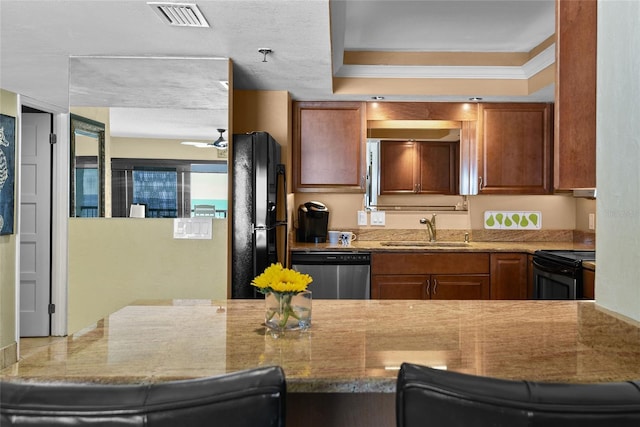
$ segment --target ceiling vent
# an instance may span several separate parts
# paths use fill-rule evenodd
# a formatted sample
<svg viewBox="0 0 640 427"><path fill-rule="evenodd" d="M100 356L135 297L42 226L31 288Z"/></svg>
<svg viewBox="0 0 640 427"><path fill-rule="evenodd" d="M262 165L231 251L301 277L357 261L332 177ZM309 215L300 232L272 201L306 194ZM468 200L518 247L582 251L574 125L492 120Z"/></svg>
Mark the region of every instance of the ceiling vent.
<svg viewBox="0 0 640 427"><path fill-rule="evenodd" d="M151 2L146 3L151 6L165 23L175 26L190 27L209 27L208 23L196 4L190 3Z"/></svg>

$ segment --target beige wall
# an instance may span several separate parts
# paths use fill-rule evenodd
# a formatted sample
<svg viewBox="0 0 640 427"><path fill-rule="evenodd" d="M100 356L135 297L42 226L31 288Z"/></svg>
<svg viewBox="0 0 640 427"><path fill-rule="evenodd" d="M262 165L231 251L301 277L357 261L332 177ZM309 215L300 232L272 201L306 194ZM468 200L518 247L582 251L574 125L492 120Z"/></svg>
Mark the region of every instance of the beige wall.
<svg viewBox="0 0 640 427"><path fill-rule="evenodd" d="M173 219L149 219L111 218L97 219L71 218L69 222L68 311L68 334L90 325L108 314L137 299L169 299L202 298L226 299L227 295L227 224L227 220L214 219L213 240L191 240L173 239ZM179 140L111 137L109 131L109 114L107 108L73 107L72 113L104 123L106 127L105 148L106 166L106 208L109 215L111 206L110 165L111 158L124 158L129 157L167 159L223 160L217 149L204 149L181 145Z"/></svg>
<svg viewBox="0 0 640 427"><path fill-rule="evenodd" d="M483 229L484 210L509 210L542 211L542 225L544 230L570 230L576 228L576 199L568 195L538 196L493 196L489 195L469 196L468 201L469 210L465 212L436 212L438 216L438 228L445 229ZM294 202L295 207L309 200L317 200L326 204L330 211L329 222L329 229L349 229L368 228L401 229L424 228L418 220L433 211L411 212L404 211L400 212L386 211L386 223L385 227L373 226L361 227L357 225L357 211L363 209L365 197L361 194L307 193L296 193ZM429 204L438 205L443 204L443 197L433 196L420 196L420 204ZM448 197L446 203L454 203L462 199Z"/></svg>
<svg viewBox="0 0 640 427"><path fill-rule="evenodd" d="M153 219L142 220L113 218L105 219L92 219L72 218L69 223L69 281L68 332L73 333L136 299L147 298L227 298L227 220L214 220L214 240L174 240L172 236L173 220ZM290 111L290 98L287 92L234 91L233 105L241 110L234 115L242 119L234 124L234 132L269 131L283 147L283 158L288 158ZM185 146L174 140L107 137L107 165L112 157L203 159L218 160L219 151ZM73 108L74 113L108 124L108 110L92 108Z"/></svg>
<svg viewBox="0 0 640 427"><path fill-rule="evenodd" d="M136 300L143 299L227 299L226 269L227 219L213 219L213 240L186 240L173 238L173 219L91 218L70 218L69 223L68 327L69 334L91 325L101 318Z"/></svg>
<svg viewBox="0 0 640 427"><path fill-rule="evenodd" d="M580 199L576 199L576 230L591 232L595 232L595 229L589 229L589 215L593 214L595 219L596 209L596 200L594 199L578 198Z"/></svg>
<svg viewBox="0 0 640 427"><path fill-rule="evenodd" d="M15 309L16 305L16 291L15 284L16 276L15 265L17 253L16 244L16 233L9 235L4 235L0 236L0 356L0 366L4 364L5 359L5 348L10 349L14 356L6 358L7 360L15 359L16 313ZM17 117L17 98L16 94L0 89L0 113L10 116ZM19 124L16 119L16 148L17 148ZM16 152L16 168L19 167L18 157ZM16 173L15 191L18 187L17 175ZM18 212L15 208L13 212Z"/></svg>
<svg viewBox="0 0 640 427"><path fill-rule="evenodd" d="M200 148L181 144L182 140L167 139L132 138L116 137L111 136L111 158L143 158L166 159L191 160L222 160L226 161L227 157L222 155L223 151L213 148ZM209 141L195 141L198 142L211 142ZM228 134L224 136L228 139Z"/></svg>
<svg viewBox="0 0 640 427"><path fill-rule="evenodd" d="M291 100L288 91L254 91L234 90L233 109L233 133L245 133L255 131L266 131L274 137L282 147L282 161L287 165L287 180L291 183L291 154L290 150L291 144Z"/></svg>

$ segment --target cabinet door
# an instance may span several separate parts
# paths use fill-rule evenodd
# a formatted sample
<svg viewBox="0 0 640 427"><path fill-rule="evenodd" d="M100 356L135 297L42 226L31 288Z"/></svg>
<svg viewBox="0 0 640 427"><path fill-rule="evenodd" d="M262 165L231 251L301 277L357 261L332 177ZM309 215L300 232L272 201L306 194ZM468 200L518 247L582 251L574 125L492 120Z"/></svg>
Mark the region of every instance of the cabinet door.
<svg viewBox="0 0 640 427"><path fill-rule="evenodd" d="M492 253L490 257L491 271L491 299L499 299L503 300L514 299L527 299L528 279L527 275L528 269L527 255L520 253Z"/></svg>
<svg viewBox="0 0 640 427"><path fill-rule="evenodd" d="M294 107L293 127L294 131L292 148L293 160L293 192L365 192L365 182L366 124L364 103L358 102L295 102Z"/></svg>
<svg viewBox="0 0 640 427"><path fill-rule="evenodd" d="M374 275L372 278L371 299L427 299L428 280L430 276L418 275Z"/></svg>
<svg viewBox="0 0 640 427"><path fill-rule="evenodd" d="M598 2L589 0L556 1L556 88L555 111L554 177L556 189L591 188L596 187L596 80L597 58L597 14Z"/></svg>
<svg viewBox="0 0 640 427"><path fill-rule="evenodd" d="M431 286L429 292L431 299L455 300L482 299L490 299L490 282L489 275L431 275Z"/></svg>
<svg viewBox="0 0 640 427"><path fill-rule="evenodd" d="M413 193L417 192L417 187L419 172L419 160L415 153L417 143L410 141L382 141L380 145L380 194L392 194Z"/></svg>
<svg viewBox="0 0 640 427"><path fill-rule="evenodd" d="M587 269L583 269L583 297L586 299L595 299L595 271Z"/></svg>
<svg viewBox="0 0 640 427"><path fill-rule="evenodd" d="M479 192L485 194L546 194L552 192L552 135L551 104L503 104L481 104L478 131L479 162L478 167L479 181Z"/></svg>
<svg viewBox="0 0 640 427"><path fill-rule="evenodd" d="M458 194L459 156L458 143L438 142L421 142L418 144L419 152L419 167L418 192L422 194Z"/></svg>
<svg viewBox="0 0 640 427"><path fill-rule="evenodd" d="M459 156L459 142L449 142L383 141L380 146L380 194L405 194L409 193L428 194L458 194Z"/></svg>

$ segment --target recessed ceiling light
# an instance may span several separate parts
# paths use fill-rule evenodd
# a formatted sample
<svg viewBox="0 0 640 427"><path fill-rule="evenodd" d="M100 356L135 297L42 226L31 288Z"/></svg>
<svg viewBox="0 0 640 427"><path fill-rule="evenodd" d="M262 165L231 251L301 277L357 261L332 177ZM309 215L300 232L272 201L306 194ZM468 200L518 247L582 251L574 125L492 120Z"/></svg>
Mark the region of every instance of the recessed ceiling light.
<svg viewBox="0 0 640 427"><path fill-rule="evenodd" d="M383 96L372 96L371 99L374 100L383 100L386 98Z"/></svg>
<svg viewBox="0 0 640 427"><path fill-rule="evenodd" d="M473 102L477 102L482 101L483 98L479 97L470 97L469 100Z"/></svg>

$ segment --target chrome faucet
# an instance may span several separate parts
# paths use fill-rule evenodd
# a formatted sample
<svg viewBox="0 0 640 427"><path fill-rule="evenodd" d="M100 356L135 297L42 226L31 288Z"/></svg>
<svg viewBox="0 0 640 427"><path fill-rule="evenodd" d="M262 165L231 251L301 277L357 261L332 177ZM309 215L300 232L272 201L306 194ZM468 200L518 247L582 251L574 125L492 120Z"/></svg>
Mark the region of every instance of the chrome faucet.
<svg viewBox="0 0 640 427"><path fill-rule="evenodd" d="M436 242L436 214L432 214L431 220L427 220L426 218L421 218L420 220L420 224L422 224L426 225L427 230L430 243L431 242Z"/></svg>

